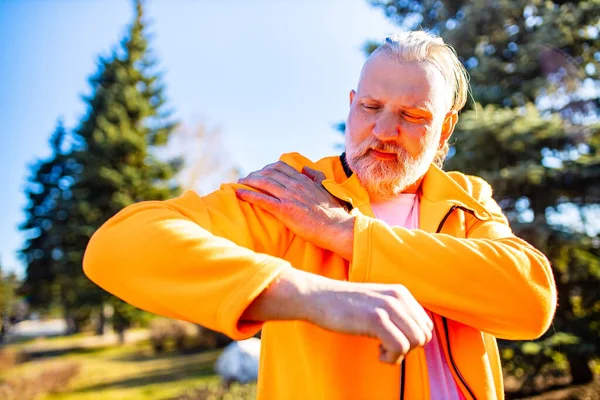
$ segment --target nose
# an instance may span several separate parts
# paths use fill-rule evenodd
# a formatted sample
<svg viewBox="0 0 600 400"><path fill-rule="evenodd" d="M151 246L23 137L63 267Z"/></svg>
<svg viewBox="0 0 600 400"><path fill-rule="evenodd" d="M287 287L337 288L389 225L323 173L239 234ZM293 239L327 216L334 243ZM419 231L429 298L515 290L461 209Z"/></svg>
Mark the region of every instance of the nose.
<svg viewBox="0 0 600 400"><path fill-rule="evenodd" d="M379 140L384 141L388 141L397 139L400 134L398 117L392 113L381 113L378 117L372 130L372 132Z"/></svg>

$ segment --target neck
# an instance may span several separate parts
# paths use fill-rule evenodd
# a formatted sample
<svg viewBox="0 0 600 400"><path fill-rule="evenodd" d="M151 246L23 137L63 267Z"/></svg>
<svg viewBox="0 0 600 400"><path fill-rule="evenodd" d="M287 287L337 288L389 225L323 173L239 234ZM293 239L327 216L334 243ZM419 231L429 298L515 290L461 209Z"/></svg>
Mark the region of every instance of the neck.
<svg viewBox="0 0 600 400"><path fill-rule="evenodd" d="M414 194L418 193L422 182L425 177L420 177L417 181L401 190L398 194L403 194L401 193L410 194ZM394 197L396 195L387 195L389 196L381 195L377 195L369 193L369 195L371 202L383 201L388 200Z"/></svg>
<svg viewBox="0 0 600 400"><path fill-rule="evenodd" d="M418 192L424 177L420 177L416 182L410 185L401 191L401 193L416 193Z"/></svg>

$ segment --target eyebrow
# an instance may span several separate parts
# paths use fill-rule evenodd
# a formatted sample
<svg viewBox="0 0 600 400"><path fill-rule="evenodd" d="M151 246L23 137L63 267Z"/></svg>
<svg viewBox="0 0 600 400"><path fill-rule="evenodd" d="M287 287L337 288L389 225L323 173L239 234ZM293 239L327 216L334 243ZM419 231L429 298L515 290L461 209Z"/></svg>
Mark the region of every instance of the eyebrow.
<svg viewBox="0 0 600 400"><path fill-rule="evenodd" d="M403 104L402 107L403 109L410 110L421 111L429 114L433 114L433 104L430 102L425 102L421 104ZM379 98L367 94L366 95L360 96L360 100L365 100L376 101L380 102L383 101Z"/></svg>
<svg viewBox="0 0 600 400"><path fill-rule="evenodd" d="M432 112L433 107L430 102L426 102L422 104L413 105L415 104L409 105L402 105L401 108L408 111L415 112L425 117L432 118L433 116L433 110ZM380 102L382 101L381 99L370 95L364 95L360 96L360 100Z"/></svg>
<svg viewBox="0 0 600 400"><path fill-rule="evenodd" d="M425 117L432 118L433 114L429 109L417 106L417 107L412 106L414 107L406 106L408 107L403 107L403 109L408 110L412 112L416 112L416 113L421 115Z"/></svg>

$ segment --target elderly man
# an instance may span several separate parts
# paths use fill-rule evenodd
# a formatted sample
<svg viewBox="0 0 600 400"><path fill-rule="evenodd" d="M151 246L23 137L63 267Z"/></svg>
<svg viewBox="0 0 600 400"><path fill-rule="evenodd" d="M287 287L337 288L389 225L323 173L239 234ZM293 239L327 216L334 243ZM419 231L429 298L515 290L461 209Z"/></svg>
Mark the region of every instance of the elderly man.
<svg viewBox="0 0 600 400"><path fill-rule="evenodd" d="M258 387L259 399L503 399L502 377L496 339L535 339L549 327L556 304L554 281L547 258L529 244L514 236L484 180L439 169L460 111L467 99L466 73L452 50L439 38L423 32L409 32L391 37L366 60L356 91L351 91L346 136L346 154L313 162L296 153L282 156L280 161L201 198L192 191L169 201L139 203L126 208L101 227L91 240L85 254L84 271L97 284L134 305L158 314L191 321L240 339L250 337L262 329L262 347Z"/></svg>

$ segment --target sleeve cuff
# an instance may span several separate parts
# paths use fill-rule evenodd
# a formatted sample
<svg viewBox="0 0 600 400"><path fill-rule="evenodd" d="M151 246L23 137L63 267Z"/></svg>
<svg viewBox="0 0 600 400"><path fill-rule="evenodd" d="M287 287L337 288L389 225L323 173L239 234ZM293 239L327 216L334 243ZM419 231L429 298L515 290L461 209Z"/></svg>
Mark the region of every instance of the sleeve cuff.
<svg viewBox="0 0 600 400"><path fill-rule="evenodd" d="M288 262L281 259L265 255L265 260L256 267L249 279L240 284L233 292L223 303L219 309L217 318L219 326L222 326L222 332L235 340L242 340L253 336L261 329L264 322L240 322L240 318L246 309L271 283L285 268L293 268Z"/></svg>

